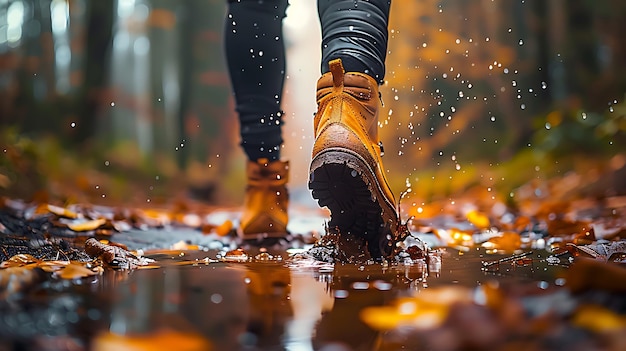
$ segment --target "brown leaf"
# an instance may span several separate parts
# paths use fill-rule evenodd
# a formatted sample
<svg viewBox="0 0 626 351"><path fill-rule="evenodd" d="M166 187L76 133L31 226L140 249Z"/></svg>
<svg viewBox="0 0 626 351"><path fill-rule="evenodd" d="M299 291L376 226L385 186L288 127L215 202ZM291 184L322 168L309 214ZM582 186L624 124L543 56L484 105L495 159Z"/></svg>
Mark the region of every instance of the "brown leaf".
<svg viewBox="0 0 626 351"><path fill-rule="evenodd" d="M589 244L591 245L582 245L580 246L572 244L568 244L574 246L579 250L585 253L598 260L606 262L610 260L612 256L617 255L626 255L626 241L616 241L616 242Z"/></svg>
<svg viewBox="0 0 626 351"><path fill-rule="evenodd" d="M80 264L74 263L70 263L62 269L55 272L55 276L60 277L58 278L66 279L70 280L83 278L89 276L95 275L97 273L93 271Z"/></svg>
<svg viewBox="0 0 626 351"><path fill-rule="evenodd" d="M42 261L29 254L18 254L13 256L6 261L0 263L0 268L19 267L34 263L38 263Z"/></svg>
<svg viewBox="0 0 626 351"><path fill-rule="evenodd" d="M44 271L50 273L52 273L64 268L66 266L70 264L70 262L68 261L42 261L35 266L39 268L40 268Z"/></svg>
<svg viewBox="0 0 626 351"><path fill-rule="evenodd" d="M215 227L215 232L220 236L225 236L232 230L233 226L233 225L232 221L228 220L227 220L220 224L219 226Z"/></svg>
<svg viewBox="0 0 626 351"><path fill-rule="evenodd" d="M89 238L85 243L85 252L90 256L94 258L100 258L105 264L113 266L116 268L127 269L133 269L139 266L147 265L153 261L143 257L138 257L126 250L120 247L104 244L93 238Z"/></svg>

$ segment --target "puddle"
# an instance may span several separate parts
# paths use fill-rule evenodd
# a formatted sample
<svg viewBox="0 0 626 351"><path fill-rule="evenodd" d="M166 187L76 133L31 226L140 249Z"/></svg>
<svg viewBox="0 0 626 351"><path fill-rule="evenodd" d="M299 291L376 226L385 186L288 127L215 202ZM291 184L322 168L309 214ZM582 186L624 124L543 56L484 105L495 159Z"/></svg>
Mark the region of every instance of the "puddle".
<svg viewBox="0 0 626 351"><path fill-rule="evenodd" d="M462 253L448 249L439 255L441 261L421 262L410 265L380 265L329 264L307 259L290 259L286 252L248 252L249 260L231 258L225 263L217 251L169 251L147 256L157 261L150 269L139 269L129 273L106 271L104 275L72 282L53 281L38 295L12 318L0 317L3 325L22 332L24 341L14 343L18 349L86 349L101 350L118 349L157 350L161 349L196 350L204 349L221 350L257 349L272 350L371 350L380 342L381 334L363 322L361 314L366 307L388 305L398 298L413 296L431 288L457 286L473 288L492 280L518 282L541 282L548 285L554 284L557 268L541 263L542 253L534 253L524 264L506 261L483 270L483 261L496 261L500 256L486 255L483 249ZM61 347L53 342L73 343L75 348Z"/></svg>

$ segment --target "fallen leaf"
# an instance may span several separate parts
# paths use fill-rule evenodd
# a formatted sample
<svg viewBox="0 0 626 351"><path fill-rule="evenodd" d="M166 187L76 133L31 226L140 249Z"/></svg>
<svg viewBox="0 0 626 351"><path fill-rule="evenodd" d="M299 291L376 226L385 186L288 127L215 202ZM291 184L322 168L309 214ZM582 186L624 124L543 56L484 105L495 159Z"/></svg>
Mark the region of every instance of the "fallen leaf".
<svg viewBox="0 0 626 351"><path fill-rule="evenodd" d="M18 254L13 256L7 260L1 263L0 264L0 268L19 267L30 264L34 263L38 263L42 261L29 254Z"/></svg>
<svg viewBox="0 0 626 351"><path fill-rule="evenodd" d="M62 217L73 219L79 218L79 214L75 212L62 207L49 204L43 206L43 209L45 209L49 212L59 216Z"/></svg>
<svg viewBox="0 0 626 351"><path fill-rule="evenodd" d="M491 238L486 242L481 245L488 249L503 250L501 251L511 252L520 249L521 245L521 239L519 234L515 232L508 231L506 232L502 232L500 236Z"/></svg>
<svg viewBox="0 0 626 351"><path fill-rule="evenodd" d="M70 262L68 261L42 261L36 265L36 267L40 268L46 272L52 273L57 271L61 269L70 264Z"/></svg>
<svg viewBox="0 0 626 351"><path fill-rule="evenodd" d="M470 210L466 215L467 220L475 226L480 229L486 229L490 227L490 221L487 215L486 215L475 210Z"/></svg>
<svg viewBox="0 0 626 351"><path fill-rule="evenodd" d="M599 243L587 245L582 245L568 244L598 260L605 262L609 261L613 255L618 254L626 254L626 241L614 241L616 242L603 243Z"/></svg>
<svg viewBox="0 0 626 351"><path fill-rule="evenodd" d="M232 230L233 226L233 225L232 221L228 220L227 220L220 224L219 226L215 227L215 232L220 236L225 236Z"/></svg>
<svg viewBox="0 0 626 351"><path fill-rule="evenodd" d="M453 247L470 247L474 245L474 239L472 233L473 232L460 230L455 228L449 229L433 229L434 233L446 244Z"/></svg>
<svg viewBox="0 0 626 351"><path fill-rule="evenodd" d="M572 318L572 323L577 326L597 332L617 331L626 329L626 317L619 315L612 311L601 306L589 305L583 305L575 312Z"/></svg>
<svg viewBox="0 0 626 351"><path fill-rule="evenodd" d="M55 276L60 277L58 278L66 279L70 280L83 278L89 276L95 275L97 273L82 265L74 263L70 263L62 269L55 272Z"/></svg>
<svg viewBox="0 0 626 351"><path fill-rule="evenodd" d="M74 231L79 232L94 230L106 223L106 219L102 218L98 219L97 219L72 223L67 224L68 228Z"/></svg>
<svg viewBox="0 0 626 351"><path fill-rule="evenodd" d="M101 334L94 340L93 349L95 351L121 350L132 351L172 350L187 351L209 351L213 349L210 343L200 336L189 332L181 332L170 330L164 330L163 329L155 332L138 335L120 335L112 333Z"/></svg>

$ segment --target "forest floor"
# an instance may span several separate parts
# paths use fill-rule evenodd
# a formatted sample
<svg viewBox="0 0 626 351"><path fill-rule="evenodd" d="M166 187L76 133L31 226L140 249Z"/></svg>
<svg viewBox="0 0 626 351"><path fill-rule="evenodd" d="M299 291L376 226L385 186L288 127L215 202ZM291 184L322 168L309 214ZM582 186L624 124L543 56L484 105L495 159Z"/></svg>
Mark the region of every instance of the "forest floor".
<svg viewBox="0 0 626 351"><path fill-rule="evenodd" d="M326 284L325 293L334 299L334 308L326 309L309 339L313 338L313 349L340 343L344 349L524 350L623 350L626 346L626 201L624 156L616 155L603 167L589 159L584 167L538 179L533 178L505 193L477 184L426 199L418 190L408 193L401 201L401 216L411 234L400 246L399 253L385 262L333 263L316 261L311 250L323 235L328 212L293 201L290 211L290 235L276 243L241 243L236 234L240 209L198 201L196 195L212 193L214 186L166 195L175 185L163 185L159 201L118 201L113 195L105 199L93 182L112 188L116 181L99 171L85 170L84 175L67 182L51 174L41 176L41 167L17 149L6 150L13 162L0 173L0 186L6 190L0 204L0 322L0 349L67 350L100 349L113 345L139 349L162 349L167 343L189 349L217 349L229 347L227 334L215 332L216 325L203 325L200 318L189 331L171 327L166 334L149 326L131 327L140 314L140 299L124 302L126 334L115 329L115 308L129 285L137 289L143 273L173 266L209 266L217 270L244 267L252 318L244 329L256 336L252 339L233 338L237 347L259 349L285 347L287 339L270 337L285 332L298 315L295 271L304 270L314 282ZM43 191L31 192L27 201L8 191L18 187L40 185ZM182 308L187 298L184 289L160 298ZM265 305L277 319L257 319L265 328L255 327L254 311ZM340 312L345 301L355 313L347 313L339 326L328 317ZM364 289L373 297L390 292L382 301L364 303L358 297ZM223 285L231 270L212 278L194 271L208 281L218 280L210 290ZM231 293L205 295L196 307L204 308L215 300ZM352 334L360 328L375 336L371 343ZM291 272L291 283L277 282L286 266ZM138 176L136 182L122 188L146 187L146 180ZM166 289L165 273L148 281L161 281L160 289ZM289 288L285 296L273 294L277 286ZM193 313L182 314L187 322L194 321ZM23 170L23 183L13 177ZM117 296L117 304L106 296ZM286 303L294 310L285 313Z"/></svg>

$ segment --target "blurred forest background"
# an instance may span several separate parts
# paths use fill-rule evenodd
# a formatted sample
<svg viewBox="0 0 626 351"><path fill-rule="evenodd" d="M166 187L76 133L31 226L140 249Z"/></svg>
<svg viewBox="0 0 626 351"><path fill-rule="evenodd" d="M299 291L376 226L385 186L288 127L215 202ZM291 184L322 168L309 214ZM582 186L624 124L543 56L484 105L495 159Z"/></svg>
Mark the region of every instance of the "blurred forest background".
<svg viewBox="0 0 626 351"><path fill-rule="evenodd" d="M223 52L222 34L226 0L0 0L0 195L30 199L40 197L70 201L158 203L177 196L190 196L214 203L239 204L244 182L244 157L238 146L238 130ZM600 182L604 173L624 174L626 134L626 2L619 0L518 0L514 1L396 0L392 4L386 84L382 87L384 106L380 121L386 163L395 192L410 187L414 196L421 201L448 196L481 186L506 194L529 182L572 174L585 175L579 182ZM293 0L284 24L288 54L288 74L284 108L287 113L285 154L292 160L292 195L305 194L312 135L315 84L319 69L319 28L314 0ZM626 193L623 183L614 175L597 193Z"/></svg>

